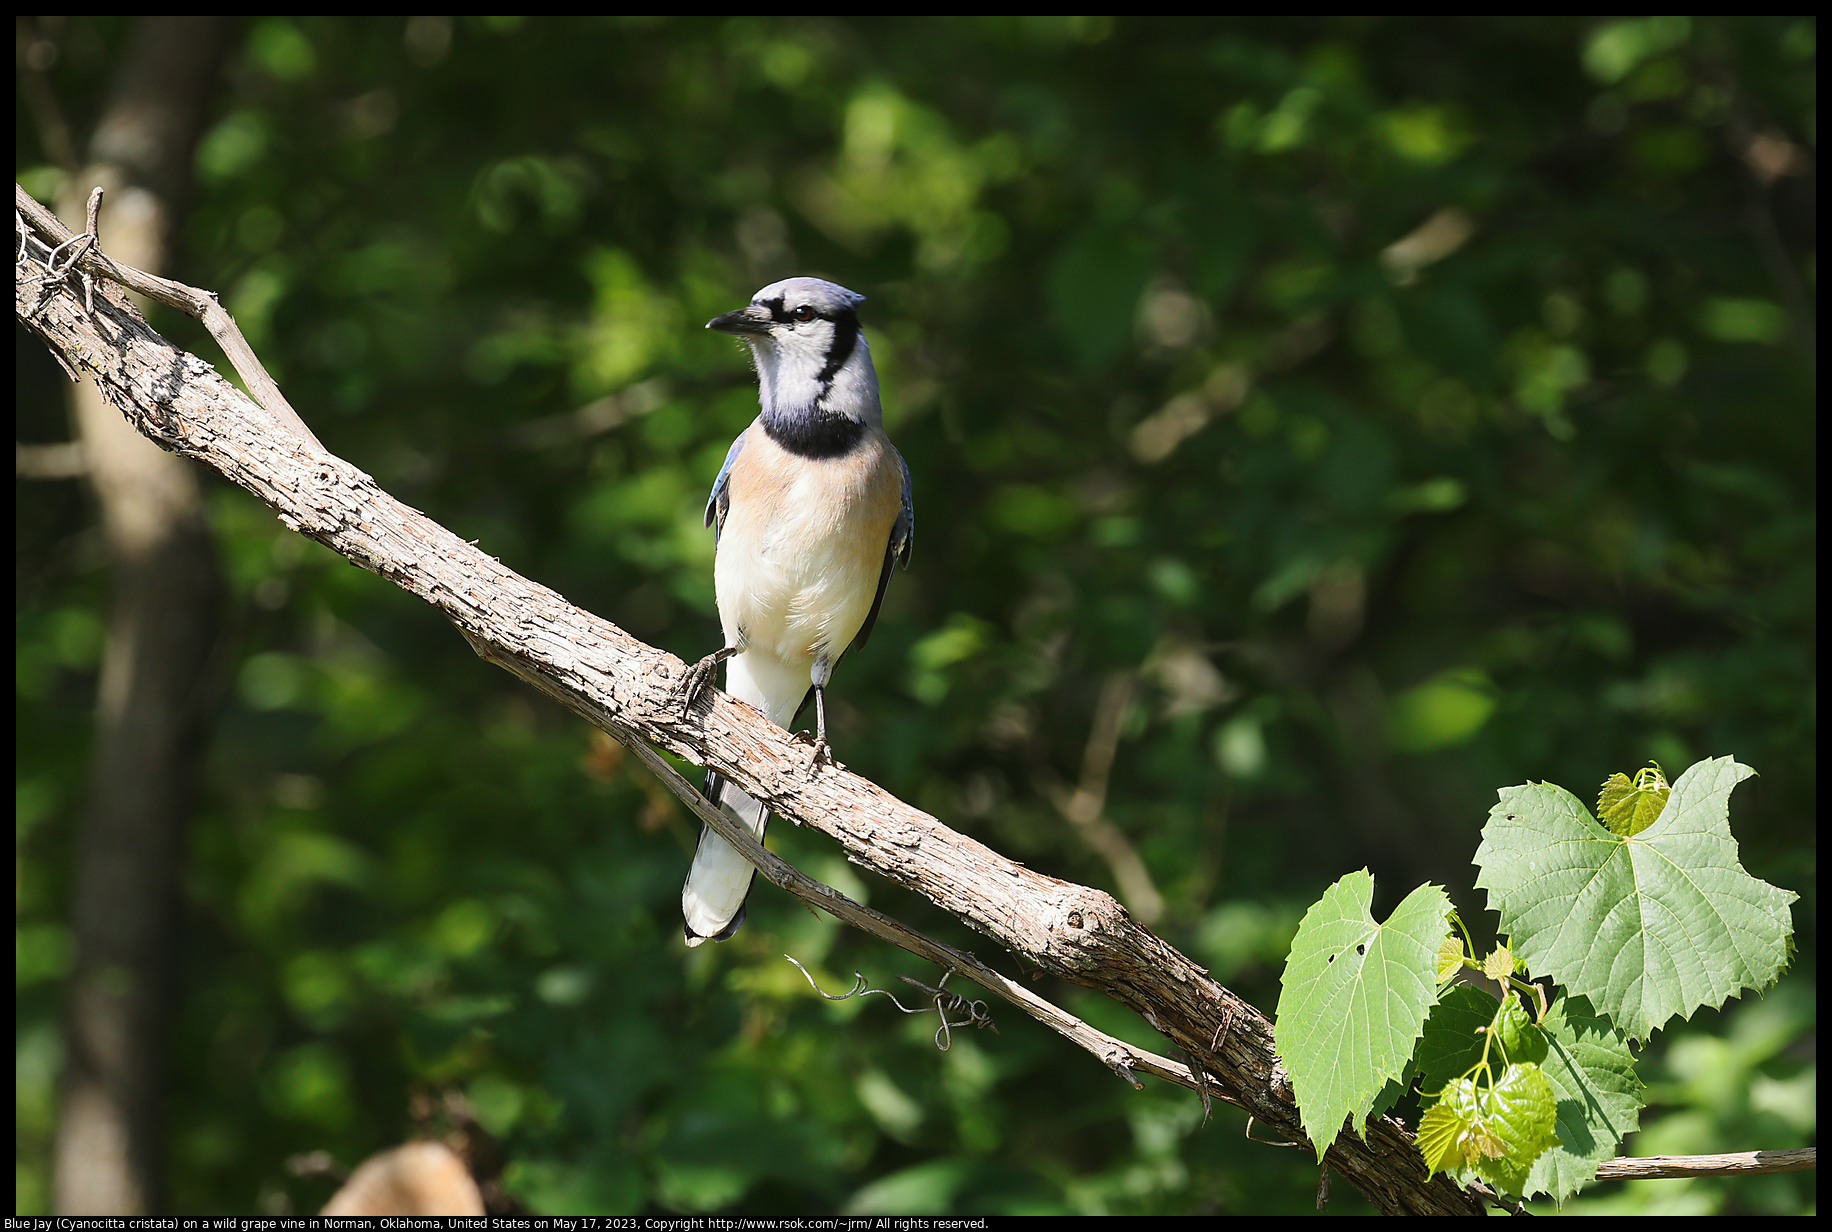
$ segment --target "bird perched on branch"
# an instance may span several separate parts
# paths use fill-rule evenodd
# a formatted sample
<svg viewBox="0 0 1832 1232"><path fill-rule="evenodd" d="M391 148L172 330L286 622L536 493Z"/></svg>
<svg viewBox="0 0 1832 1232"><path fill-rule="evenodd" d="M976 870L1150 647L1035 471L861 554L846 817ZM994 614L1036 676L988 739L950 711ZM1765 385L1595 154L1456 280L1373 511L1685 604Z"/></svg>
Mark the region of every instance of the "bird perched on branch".
<svg viewBox="0 0 1832 1232"><path fill-rule="evenodd" d="M823 695L834 666L848 649L864 645L875 622L892 569L909 555L914 525L909 468L883 431L877 378L856 311L865 297L826 280L799 276L758 290L748 306L713 318L706 328L738 336L749 345L758 377L761 414L733 443L713 486L704 517L716 533L715 586L725 645L689 670L684 703L690 707L718 662L726 663L726 690L787 729L811 697L817 714L810 771L828 751ZM682 895L687 945L730 938L740 924L755 869L729 842L704 827ZM764 806L712 771L704 787L707 798L761 839L770 816Z"/></svg>

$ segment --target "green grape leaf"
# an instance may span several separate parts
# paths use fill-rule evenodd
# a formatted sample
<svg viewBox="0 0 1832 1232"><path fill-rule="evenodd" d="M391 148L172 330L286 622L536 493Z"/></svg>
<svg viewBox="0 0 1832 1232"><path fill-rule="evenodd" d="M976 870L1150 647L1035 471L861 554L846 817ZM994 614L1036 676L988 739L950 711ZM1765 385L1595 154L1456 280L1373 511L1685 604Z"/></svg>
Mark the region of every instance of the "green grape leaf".
<svg viewBox="0 0 1832 1232"><path fill-rule="evenodd" d="M1793 894L1751 877L1741 866L1728 824L1728 798L1735 785L1754 772L1727 757L1697 763L1673 784L1667 806L1651 827L1629 838L1609 833L1569 792L1544 782L1501 790L1474 861L1515 954L1535 972L1550 975L1622 1027L1631 1039L1644 1039L1674 1017L1772 983L1787 960Z"/></svg>
<svg viewBox="0 0 1832 1232"><path fill-rule="evenodd" d="M1426 884L1408 896L1383 926L1371 917L1373 878L1365 869L1344 876L1307 912L1294 939L1283 977L1275 1030L1275 1045L1291 1076L1305 1131L1315 1146L1319 1161L1350 1116L1359 1116L1363 1132L1370 1109L1387 1084L1401 1078L1436 995L1435 960L1451 904L1441 888Z"/></svg>
<svg viewBox="0 0 1832 1232"><path fill-rule="evenodd" d="M1483 1032L1494 1021L1499 1004L1495 997L1480 987L1460 984L1445 991L1431 1011L1415 1056L1420 1078L1419 1089L1428 1098L1435 1098L1448 1084L1469 1072L1481 1060L1484 1042Z"/></svg>
<svg viewBox="0 0 1832 1232"><path fill-rule="evenodd" d="M1502 1057L1511 1062L1529 1061L1537 1063L1544 1057L1546 1046L1544 1034L1533 1023L1518 997L1511 995L1501 1002L1490 1030L1503 1047Z"/></svg>
<svg viewBox="0 0 1832 1232"><path fill-rule="evenodd" d="M1597 1014L1582 996L1558 1000L1541 1024L1549 1047L1540 1065L1557 1098L1557 1145L1534 1161L1522 1194L1546 1193L1561 1202L1595 1178L1598 1162L1615 1157L1622 1138L1636 1130L1644 1092L1624 1033Z"/></svg>
<svg viewBox="0 0 1832 1232"><path fill-rule="evenodd" d="M1594 1179L1598 1162L1615 1156L1620 1140L1637 1128L1643 1090L1623 1033L1598 1016L1583 998L1560 998L1538 1026L1521 1026L1525 1016L1504 1008L1500 1015L1495 997L1477 987L1461 986L1448 990L1430 1016L1416 1055L1421 1089L1428 1101L1479 1063L1483 1050L1482 1028L1504 1018L1499 1029L1512 1060L1536 1063L1555 1092L1557 1144L1535 1159L1519 1192L1529 1196L1546 1192L1561 1201ZM1432 1161L1424 1137L1428 1121L1420 1121L1420 1150Z"/></svg>

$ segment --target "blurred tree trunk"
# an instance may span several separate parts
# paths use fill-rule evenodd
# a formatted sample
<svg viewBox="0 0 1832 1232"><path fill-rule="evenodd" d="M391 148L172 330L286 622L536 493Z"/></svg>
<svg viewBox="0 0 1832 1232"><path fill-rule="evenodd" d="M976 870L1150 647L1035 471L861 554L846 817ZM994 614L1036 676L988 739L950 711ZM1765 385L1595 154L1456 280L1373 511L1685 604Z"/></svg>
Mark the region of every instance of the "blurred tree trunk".
<svg viewBox="0 0 1832 1232"><path fill-rule="evenodd" d="M222 586L214 539L203 515L195 469L139 436L85 381L72 387L73 418L88 477L96 495L112 573L111 604L98 690L90 783L77 834L72 911L76 961L68 983L63 1029L64 1057L53 1165L54 1209L58 1215L149 1213L158 1206L163 1146L160 1103L172 990L182 837L201 751L201 725L214 700L208 663L217 637ZM156 273L168 264L170 243L228 25L224 18L140 18L82 168L59 201L61 215L80 232L90 188L106 188L100 233L107 251L118 260Z"/></svg>

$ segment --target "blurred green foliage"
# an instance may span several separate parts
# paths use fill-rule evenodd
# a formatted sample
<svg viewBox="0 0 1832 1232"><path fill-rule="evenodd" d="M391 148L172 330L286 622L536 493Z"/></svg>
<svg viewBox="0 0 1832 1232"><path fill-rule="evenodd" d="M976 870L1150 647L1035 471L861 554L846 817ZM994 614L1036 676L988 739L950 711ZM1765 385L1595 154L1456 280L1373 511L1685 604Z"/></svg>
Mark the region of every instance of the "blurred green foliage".
<svg viewBox="0 0 1832 1232"><path fill-rule="evenodd" d="M1750 873L1796 891L1801 953L1778 996L1702 1015L1656 1052L1671 1078L1642 1135L1694 1152L1798 1145L1813 1138L1816 27L1812 18L1488 19L260 19L242 24L201 144L176 277L217 290L326 445L509 566L689 660L717 644L704 492L756 400L743 355L699 325L778 277L815 272L862 291L891 432L914 472L919 535L868 649L848 658L831 698L839 755L892 791L1043 872L1115 889L1115 872L1063 816L1104 701L1121 705L1103 815L1134 848L1163 909L1152 926L1264 1008L1301 910L1344 870L1373 869L1382 912L1429 879L1482 919L1468 862L1497 787L1544 778L1584 795L1615 769L1729 754L1763 769L1737 822ZM830 988L935 974L760 887L736 941L684 952L676 903L697 826L617 749L473 654L426 607L290 532L220 480L208 497L235 594L230 671L190 845L181 1014L171 1052L169 1199L183 1213L316 1210L330 1185L286 1172L288 1156L322 1148L348 1164L411 1133L413 1092L460 1092L504 1149L506 1189L537 1212L1191 1213L1309 1211L1317 1178L1303 1157L1243 1140L1238 1113L1155 1084L1140 1094L1013 1011L936 1053L933 1018L816 999L780 955L793 952ZM73 484L30 483L17 501L18 1212L44 1211L70 861L107 583L87 497ZM128 25L68 18L49 80L78 131L99 110ZM1019 970L934 909L856 874L825 840L778 826L784 856L884 910ZM1802 1211L1814 1200L1800 1176L1689 1184L1684 1209ZM54 369L22 351L21 439L63 439ZM1154 1033L1100 998L1045 980L1038 989L1107 1030L1158 1048ZM1737 1053L1741 1112L1697 1091L1713 1048ZM22 111L18 175L43 198L60 179ZM214 358L195 323L158 311L156 328ZM1657 1182L1616 1210L1673 1203ZM1369 1209L1338 1182L1334 1210Z"/></svg>

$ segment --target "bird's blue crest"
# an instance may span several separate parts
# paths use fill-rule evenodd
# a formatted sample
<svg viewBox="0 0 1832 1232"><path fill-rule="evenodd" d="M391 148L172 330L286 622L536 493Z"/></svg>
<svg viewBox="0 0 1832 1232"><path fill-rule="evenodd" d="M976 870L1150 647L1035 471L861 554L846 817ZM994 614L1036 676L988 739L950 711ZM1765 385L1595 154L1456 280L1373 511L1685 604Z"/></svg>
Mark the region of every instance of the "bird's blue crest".
<svg viewBox="0 0 1832 1232"><path fill-rule="evenodd" d="M782 280L760 289L752 298L753 305L777 301L807 303L818 310L830 312L857 308L867 297L828 280L804 276L799 276Z"/></svg>

